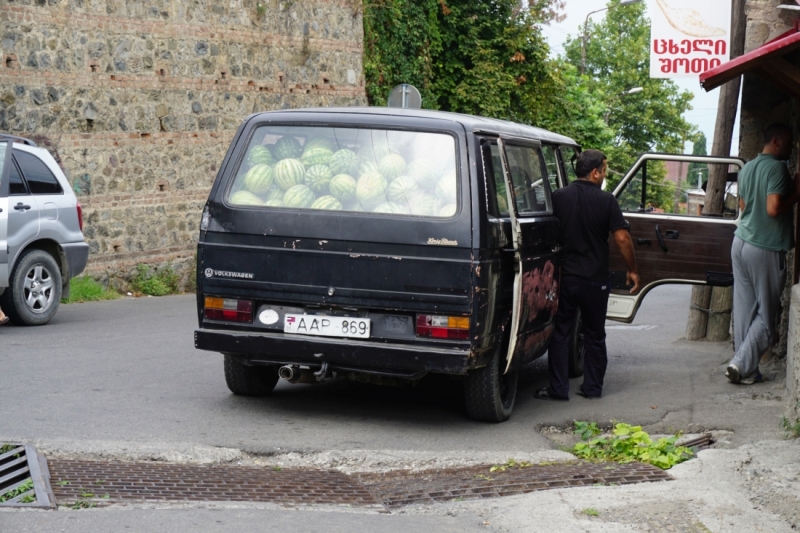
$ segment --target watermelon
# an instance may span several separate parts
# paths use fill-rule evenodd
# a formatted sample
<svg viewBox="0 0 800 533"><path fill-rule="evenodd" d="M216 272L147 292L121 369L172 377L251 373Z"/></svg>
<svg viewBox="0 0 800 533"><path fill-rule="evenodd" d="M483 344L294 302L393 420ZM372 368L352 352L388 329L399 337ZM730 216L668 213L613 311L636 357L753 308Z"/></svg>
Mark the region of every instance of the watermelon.
<svg viewBox="0 0 800 533"><path fill-rule="evenodd" d="M436 205L435 198L426 194L415 197L413 202L409 204L413 215L427 216L436 215Z"/></svg>
<svg viewBox="0 0 800 533"><path fill-rule="evenodd" d="M372 210L376 213L401 214L409 214L410 212L408 208L399 204L391 202L386 202L379 205Z"/></svg>
<svg viewBox="0 0 800 533"><path fill-rule="evenodd" d="M380 174L376 172L368 172L360 177L357 183L356 190L356 196L360 204L366 209L371 209L386 201L385 191L388 184L385 178Z"/></svg>
<svg viewBox="0 0 800 533"><path fill-rule="evenodd" d="M275 161L271 151L267 146L259 145L251 147L248 157L248 162L253 166L261 164L273 166Z"/></svg>
<svg viewBox="0 0 800 533"><path fill-rule="evenodd" d="M359 157L363 160L370 160L376 162L380 161L384 156L389 155L392 151L389 146L388 142L385 137L381 138L374 135L372 139L367 139L358 153Z"/></svg>
<svg viewBox="0 0 800 533"><path fill-rule="evenodd" d="M316 197L311 189L304 185L294 185L287 190L284 195L283 201L286 207L301 208L307 208L313 203Z"/></svg>
<svg viewBox="0 0 800 533"><path fill-rule="evenodd" d="M266 201L264 205L270 207L285 207L285 205L282 199L270 199Z"/></svg>
<svg viewBox="0 0 800 533"><path fill-rule="evenodd" d="M305 184L317 194L325 194L330 190L329 187L333 175L329 167L325 165L315 165L308 168L305 174Z"/></svg>
<svg viewBox="0 0 800 533"><path fill-rule="evenodd" d="M305 150L300 159L307 168L317 165L327 165L333 155L333 151L324 147L313 147Z"/></svg>
<svg viewBox="0 0 800 533"><path fill-rule="evenodd" d="M274 175L276 184L283 190L287 190L292 186L303 183L305 176L305 167L301 161L296 159L283 159L277 163L274 169Z"/></svg>
<svg viewBox="0 0 800 533"><path fill-rule="evenodd" d="M358 170L358 174L361 175L372 172L378 172L378 167L376 163L371 160L365 159L360 159L359 169Z"/></svg>
<svg viewBox="0 0 800 533"><path fill-rule="evenodd" d="M439 170L440 166L430 159L424 158L418 158L408 165L407 174L413 178L420 187L431 190L436 186L437 179L440 175Z"/></svg>
<svg viewBox="0 0 800 533"><path fill-rule="evenodd" d="M440 202L447 204L454 203L457 197L457 187L455 174L447 174L441 178L436 186L435 193Z"/></svg>
<svg viewBox="0 0 800 533"><path fill-rule="evenodd" d="M393 153L385 156L381 159L378 165L378 170L387 180L392 181L397 177L406 174L407 165L405 159L398 154Z"/></svg>
<svg viewBox="0 0 800 533"><path fill-rule="evenodd" d="M248 191L241 190L237 192L230 196L230 203L236 205L249 205L253 206L258 205L263 205L263 200L258 196Z"/></svg>
<svg viewBox="0 0 800 533"><path fill-rule="evenodd" d="M279 200L282 204L285 191L277 187L273 187L266 195L266 201L268 202L274 200Z"/></svg>
<svg viewBox="0 0 800 533"><path fill-rule="evenodd" d="M349 175L345 174L338 174L332 178L329 184L330 194L344 204L350 204L356 197L356 180Z"/></svg>
<svg viewBox="0 0 800 533"><path fill-rule="evenodd" d="M405 205L411 203L413 198L419 194L419 188L415 180L408 176L400 176L391 182L387 189L386 193L387 199L391 202L399 203Z"/></svg>
<svg viewBox="0 0 800 533"><path fill-rule="evenodd" d="M332 155L328 164L334 174L344 174L353 175L358 173L359 165L359 158L354 152L348 149L342 149L337 151Z"/></svg>
<svg viewBox="0 0 800 533"><path fill-rule="evenodd" d="M457 210L457 206L454 202L446 205L439 210L438 215L440 217L449 217L454 216Z"/></svg>
<svg viewBox="0 0 800 533"><path fill-rule="evenodd" d="M262 195L268 191L271 187L273 182L273 168L265 164L257 164L248 171L244 178L244 185L247 190L257 195Z"/></svg>
<svg viewBox="0 0 800 533"><path fill-rule="evenodd" d="M282 137L275 143L273 151L275 158L279 160L288 159L294 159L299 157L303 151L302 147L296 138L292 136L287 135Z"/></svg>
<svg viewBox="0 0 800 533"><path fill-rule="evenodd" d="M343 208L342 204L339 200L332 196L328 195L317 198L311 205L311 209L334 210L342 210Z"/></svg>
<svg viewBox="0 0 800 533"><path fill-rule="evenodd" d="M325 148L331 151L331 152L335 151L335 143L331 139L324 137L317 137L307 141L304 146L304 150L306 151L312 148L320 147Z"/></svg>

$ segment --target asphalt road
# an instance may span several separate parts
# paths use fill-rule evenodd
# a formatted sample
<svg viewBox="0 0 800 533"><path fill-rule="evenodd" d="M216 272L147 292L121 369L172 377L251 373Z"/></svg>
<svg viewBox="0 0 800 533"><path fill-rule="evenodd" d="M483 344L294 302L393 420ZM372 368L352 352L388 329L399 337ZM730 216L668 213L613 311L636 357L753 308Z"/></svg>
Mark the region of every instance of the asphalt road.
<svg viewBox="0 0 800 533"><path fill-rule="evenodd" d="M613 419L648 424L664 423L681 430L691 423L720 427L736 424L725 408L726 395L740 393L721 376L731 352L729 343L690 343L682 340L691 288L679 286L659 289L649 294L633 325L609 323L608 340L610 360L604 398L594 402L576 396L568 403L542 402L531 397L533 390L546 384L545 359L522 377L515 414L504 424L476 423L465 417L460 382L439 375L426 378L417 388L388 388L342 380L329 381L321 385L292 385L281 381L270 398L248 398L231 395L224 382L221 355L194 349L192 335L195 324L194 296L124 299L109 302L63 305L50 325L36 328L0 327L0 388L5 406L0 422L0 438L148 443L186 443L228 447L262 453L329 450L530 451L554 448L554 444L537 431L541 424L565 425L576 419L607 421ZM778 430L772 420L758 431Z"/></svg>

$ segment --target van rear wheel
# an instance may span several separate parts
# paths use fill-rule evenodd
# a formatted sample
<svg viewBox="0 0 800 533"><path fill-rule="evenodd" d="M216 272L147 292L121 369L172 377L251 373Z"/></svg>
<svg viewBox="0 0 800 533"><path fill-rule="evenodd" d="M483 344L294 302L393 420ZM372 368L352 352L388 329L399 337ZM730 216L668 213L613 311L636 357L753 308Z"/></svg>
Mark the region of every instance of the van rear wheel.
<svg viewBox="0 0 800 533"><path fill-rule="evenodd" d="M506 365L505 352L498 351L487 366L469 372L464 382L465 401L468 416L475 420L498 423L507 420L511 415L514 405L517 391L518 373L513 371L503 374Z"/></svg>
<svg viewBox="0 0 800 533"><path fill-rule="evenodd" d="M240 359L232 355L224 354L224 372L227 385L231 392L237 395L248 396L265 396L270 394L275 387L279 379L277 366L271 365L259 365L249 366L242 363Z"/></svg>
<svg viewBox="0 0 800 533"><path fill-rule="evenodd" d="M568 357L569 366L568 369L568 374L570 378L576 378L584 375L585 348L584 341L584 334L582 328L582 320L580 311L578 309L574 323L569 334Z"/></svg>

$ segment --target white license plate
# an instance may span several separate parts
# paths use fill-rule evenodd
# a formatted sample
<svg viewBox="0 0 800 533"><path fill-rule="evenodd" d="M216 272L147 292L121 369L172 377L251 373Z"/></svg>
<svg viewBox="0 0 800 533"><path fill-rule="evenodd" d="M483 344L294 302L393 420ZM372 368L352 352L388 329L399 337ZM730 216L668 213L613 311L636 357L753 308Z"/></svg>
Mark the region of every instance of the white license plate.
<svg viewBox="0 0 800 533"><path fill-rule="evenodd" d="M360 318L313 315L286 314L284 320L284 332L289 333L320 336L362 338L370 338L370 319Z"/></svg>

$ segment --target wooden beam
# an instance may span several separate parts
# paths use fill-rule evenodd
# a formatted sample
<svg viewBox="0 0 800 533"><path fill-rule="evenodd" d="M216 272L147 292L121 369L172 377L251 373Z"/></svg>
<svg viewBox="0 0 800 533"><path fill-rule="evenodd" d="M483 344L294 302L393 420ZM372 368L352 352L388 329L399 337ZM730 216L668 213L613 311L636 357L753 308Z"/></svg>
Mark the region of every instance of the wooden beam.
<svg viewBox="0 0 800 533"><path fill-rule="evenodd" d="M765 63L754 71L790 97L800 100L800 83L794 80L791 75L788 75L780 69L769 63Z"/></svg>

